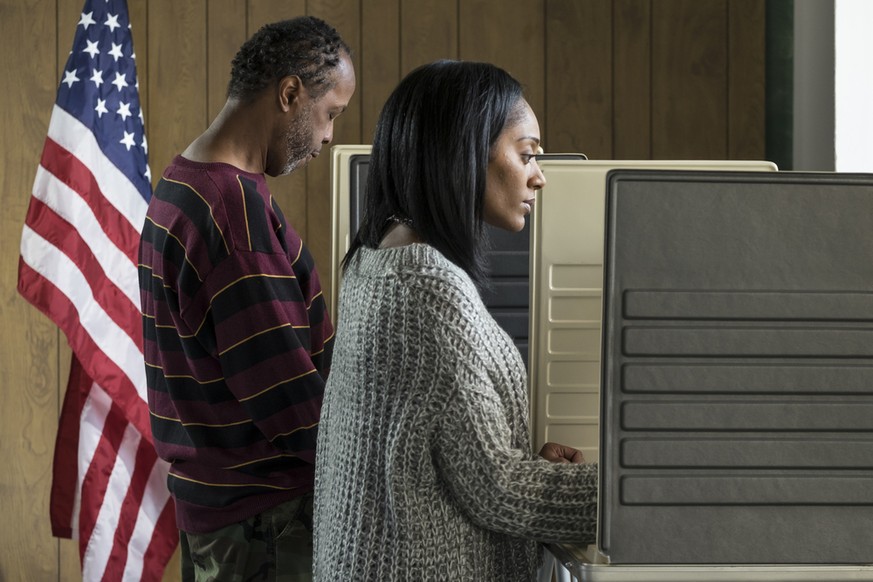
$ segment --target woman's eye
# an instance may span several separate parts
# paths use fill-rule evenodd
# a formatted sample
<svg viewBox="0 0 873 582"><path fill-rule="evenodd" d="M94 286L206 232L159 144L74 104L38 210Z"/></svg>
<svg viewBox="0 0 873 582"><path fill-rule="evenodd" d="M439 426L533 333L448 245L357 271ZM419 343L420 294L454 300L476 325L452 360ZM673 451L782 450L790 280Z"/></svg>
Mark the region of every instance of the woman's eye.
<svg viewBox="0 0 873 582"><path fill-rule="evenodd" d="M522 154L522 158L525 164L527 164L531 162L529 161L536 159L536 154Z"/></svg>

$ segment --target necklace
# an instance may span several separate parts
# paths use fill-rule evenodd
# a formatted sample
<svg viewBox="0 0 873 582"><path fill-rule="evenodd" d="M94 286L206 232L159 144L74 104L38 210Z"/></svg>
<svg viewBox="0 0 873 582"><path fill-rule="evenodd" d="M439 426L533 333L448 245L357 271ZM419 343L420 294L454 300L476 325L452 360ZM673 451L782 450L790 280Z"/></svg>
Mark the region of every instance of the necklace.
<svg viewBox="0 0 873 582"><path fill-rule="evenodd" d="M409 218L396 213L389 216L388 220L395 223L402 224L406 226L411 227L414 222Z"/></svg>

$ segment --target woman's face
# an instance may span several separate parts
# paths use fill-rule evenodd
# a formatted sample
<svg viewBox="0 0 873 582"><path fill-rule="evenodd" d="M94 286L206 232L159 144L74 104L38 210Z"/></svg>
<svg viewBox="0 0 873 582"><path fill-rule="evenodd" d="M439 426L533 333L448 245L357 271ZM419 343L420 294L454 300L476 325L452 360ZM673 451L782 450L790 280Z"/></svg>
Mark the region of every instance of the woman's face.
<svg viewBox="0 0 873 582"><path fill-rule="evenodd" d="M522 110L521 115L511 126L507 126L499 135L493 147L487 170L483 209L483 218L486 223L505 230L517 232L523 230L525 223L525 216L529 214L535 201L535 190L542 188L547 183L535 159L539 149L540 139L539 126L536 117L527 102L522 100L519 106Z"/></svg>

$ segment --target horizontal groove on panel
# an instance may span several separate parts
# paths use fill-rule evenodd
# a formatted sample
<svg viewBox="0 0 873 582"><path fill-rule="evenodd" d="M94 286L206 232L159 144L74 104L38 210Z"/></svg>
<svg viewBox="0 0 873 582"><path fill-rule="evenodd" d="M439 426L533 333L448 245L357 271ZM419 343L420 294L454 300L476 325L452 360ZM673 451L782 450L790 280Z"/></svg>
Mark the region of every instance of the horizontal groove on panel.
<svg viewBox="0 0 873 582"><path fill-rule="evenodd" d="M769 439L757 437L743 438L703 439L696 437L687 439L671 438L624 439L620 448L620 465L630 468L679 468L810 469L873 469L873 438L866 440L853 440L849 438L791 438Z"/></svg>
<svg viewBox="0 0 873 582"><path fill-rule="evenodd" d="M554 419L568 419L577 418L581 419L592 418L596 421L599 419L599 394L595 392L551 392L546 395L546 408L548 417Z"/></svg>
<svg viewBox="0 0 873 582"><path fill-rule="evenodd" d="M824 475L796 474L745 476L627 476L621 479L620 490L621 503L625 505L752 505L873 505L873 473L854 475Z"/></svg>
<svg viewBox="0 0 873 582"><path fill-rule="evenodd" d="M746 394L761 393L824 393L829 394L852 393L873 393L873 366L795 365L735 364L685 364L681 365L659 364L632 364L622 367L622 391L629 393L740 393Z"/></svg>
<svg viewBox="0 0 873 582"><path fill-rule="evenodd" d="M621 425L623 430L701 431L783 431L820 432L873 431L873 400L851 401L844 399L836 402L818 398L815 402L745 402L725 401L683 402L626 402L621 405Z"/></svg>
<svg viewBox="0 0 873 582"><path fill-rule="evenodd" d="M705 327L628 327L623 330L623 350L626 355L649 356L771 357L839 357L850 358L873 357L873 328L790 328L724 327L709 326Z"/></svg>
<svg viewBox="0 0 873 582"><path fill-rule="evenodd" d="M588 328L553 328L548 331L548 349L550 353L559 354L584 354L594 358L600 358L600 330Z"/></svg>
<svg viewBox="0 0 873 582"><path fill-rule="evenodd" d="M599 386L600 372L600 365L599 361L560 360L548 362L547 377L548 386L570 386L581 387L590 386L595 387Z"/></svg>
<svg viewBox="0 0 873 582"><path fill-rule="evenodd" d="M838 292L732 291L643 291L631 290L624 293L624 316L631 319L662 319L683 320L706 319L730 320L859 321L873 321L873 293Z"/></svg>
<svg viewBox="0 0 873 582"><path fill-rule="evenodd" d="M602 265L577 265L555 264L550 266L549 272L550 274L549 285L551 289L601 289L603 284L603 269Z"/></svg>
<svg viewBox="0 0 873 582"><path fill-rule="evenodd" d="M590 295L586 296L565 296L555 297L553 296L549 298L549 319L553 322L570 321L579 322L588 321L597 323L599 328L601 317L601 297L599 294L595 296Z"/></svg>

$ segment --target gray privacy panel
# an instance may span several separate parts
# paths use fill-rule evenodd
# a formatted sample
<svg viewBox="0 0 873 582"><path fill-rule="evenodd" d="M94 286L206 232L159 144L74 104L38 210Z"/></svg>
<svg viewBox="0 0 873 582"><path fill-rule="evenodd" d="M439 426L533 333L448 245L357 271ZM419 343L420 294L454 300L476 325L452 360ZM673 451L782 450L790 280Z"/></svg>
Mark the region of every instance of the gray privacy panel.
<svg viewBox="0 0 873 582"><path fill-rule="evenodd" d="M689 172L618 170L608 175L603 324L599 549L615 564L873 564L873 176L825 173Z"/></svg>
<svg viewBox="0 0 873 582"><path fill-rule="evenodd" d="M488 253L490 287L483 295L483 300L490 313L513 340L527 365L529 352L530 296L530 220L526 219L524 228L520 233L509 232L486 225L486 235L490 241ZM348 157L349 170L348 174L349 184L348 202L349 206L349 241L355 236L362 215L370 153L355 153ZM540 154L536 158L548 160L576 160L585 159L584 154Z"/></svg>

